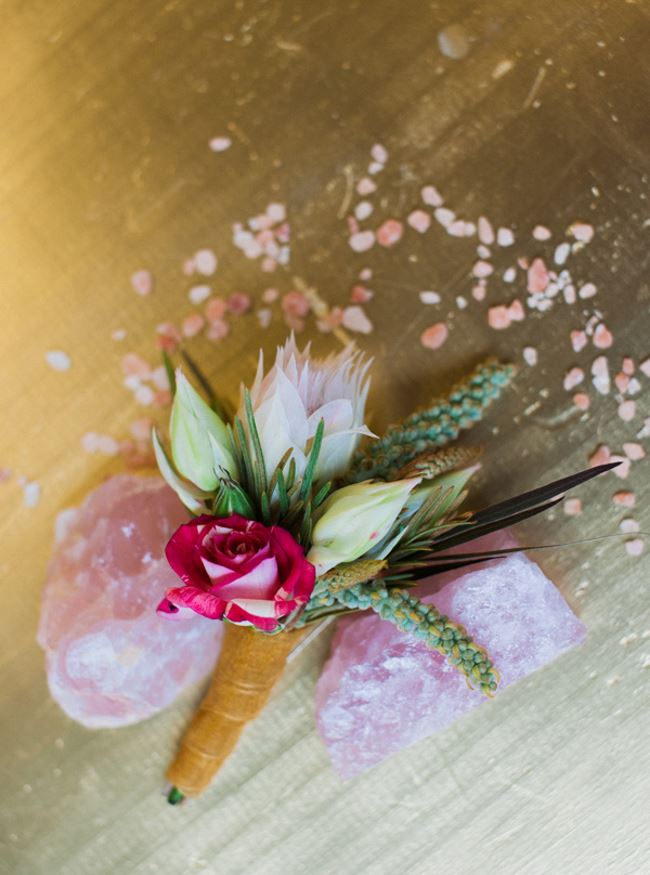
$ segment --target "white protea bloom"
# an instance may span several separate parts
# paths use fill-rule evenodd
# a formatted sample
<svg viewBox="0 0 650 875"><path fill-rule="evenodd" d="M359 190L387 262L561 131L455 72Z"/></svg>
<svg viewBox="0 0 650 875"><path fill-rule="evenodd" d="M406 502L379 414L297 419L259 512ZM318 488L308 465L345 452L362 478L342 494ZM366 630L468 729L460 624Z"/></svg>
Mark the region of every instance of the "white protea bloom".
<svg viewBox="0 0 650 875"><path fill-rule="evenodd" d="M292 335L283 347L278 348L275 363L268 373L264 373L263 356L261 352L256 377L249 393L264 455L267 474L270 478L286 452L291 447L298 477L304 472L309 451L309 442L314 436L320 420L324 420L324 436L315 473L315 481L327 481L343 475L349 466L361 435L375 436L364 424L364 414L369 385L366 375L370 364L361 354L349 348L320 360L310 358L310 345L300 352ZM244 420L243 410L239 415Z"/></svg>

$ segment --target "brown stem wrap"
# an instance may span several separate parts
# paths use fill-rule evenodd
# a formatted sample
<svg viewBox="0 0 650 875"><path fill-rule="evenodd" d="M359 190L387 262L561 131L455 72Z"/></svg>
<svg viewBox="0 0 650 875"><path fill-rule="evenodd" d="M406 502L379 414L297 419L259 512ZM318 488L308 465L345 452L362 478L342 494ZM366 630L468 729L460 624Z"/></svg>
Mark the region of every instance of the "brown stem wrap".
<svg viewBox="0 0 650 875"><path fill-rule="evenodd" d="M246 724L261 712L269 698L273 687L283 672L289 654L306 633L303 629L269 636L244 627L226 623L222 649L208 690L183 737L177 755L167 771L167 779L186 796L198 796L206 789L217 772L235 747Z"/></svg>

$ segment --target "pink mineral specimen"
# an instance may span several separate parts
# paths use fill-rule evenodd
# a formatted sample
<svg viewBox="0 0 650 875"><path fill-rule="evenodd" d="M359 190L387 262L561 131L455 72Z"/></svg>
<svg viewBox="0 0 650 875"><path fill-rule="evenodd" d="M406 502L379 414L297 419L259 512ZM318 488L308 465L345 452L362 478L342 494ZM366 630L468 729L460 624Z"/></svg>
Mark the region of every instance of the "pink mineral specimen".
<svg viewBox="0 0 650 875"><path fill-rule="evenodd" d="M399 750L438 731L484 701L484 694L467 686L465 677L439 654L373 613L339 620L330 657L319 679L316 694L317 725L334 767L343 778L351 778ZM462 623L478 643L483 644L501 675L500 689L524 677L583 641L587 632L558 591L538 566L522 554L513 554L504 559L440 576L437 580L444 585L434 594L423 598L457 622Z"/></svg>
<svg viewBox="0 0 650 875"><path fill-rule="evenodd" d="M149 717L169 705L184 688L203 677L215 663L221 639L221 624L193 615L176 622L156 614L156 606L168 588L179 583L164 558L164 546L174 530L189 516L174 494L159 477L113 476L89 495L80 508L62 512L57 521L57 539L44 590L37 642L45 649L48 684L53 697L68 715L89 728L124 726Z"/></svg>

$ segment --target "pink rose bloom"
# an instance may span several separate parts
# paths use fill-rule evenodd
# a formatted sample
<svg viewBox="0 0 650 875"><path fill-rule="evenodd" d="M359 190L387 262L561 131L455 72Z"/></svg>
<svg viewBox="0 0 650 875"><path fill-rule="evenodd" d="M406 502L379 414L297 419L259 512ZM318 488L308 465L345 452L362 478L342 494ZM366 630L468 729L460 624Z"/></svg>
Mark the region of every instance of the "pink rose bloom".
<svg viewBox="0 0 650 875"><path fill-rule="evenodd" d="M315 584L315 567L306 560L302 548L286 530L276 526L268 527L237 515L221 519L206 515L202 515L176 529L166 548L167 561L185 585L168 590L158 607L159 613L174 614L184 607L212 619L225 619L238 625L251 625L268 632L278 628L278 620L308 601Z"/></svg>

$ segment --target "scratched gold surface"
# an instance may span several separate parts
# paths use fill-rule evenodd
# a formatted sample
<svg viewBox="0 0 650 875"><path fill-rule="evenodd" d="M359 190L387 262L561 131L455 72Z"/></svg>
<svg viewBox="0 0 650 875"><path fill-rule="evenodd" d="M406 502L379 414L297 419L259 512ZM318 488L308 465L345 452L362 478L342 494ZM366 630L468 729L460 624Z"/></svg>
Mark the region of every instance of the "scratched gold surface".
<svg viewBox="0 0 650 875"><path fill-rule="evenodd" d="M70 721L49 698L35 629L55 516L121 465L80 451L80 437L89 430L123 436L139 412L121 383L120 358L128 348L151 358L155 324L189 313L181 262L199 247L211 247L221 256L215 290L245 289L258 301L264 286L288 280L264 276L231 245L231 226L278 200L288 205L294 233L291 268L331 303L344 302L361 266L373 263L376 296L366 309L376 329L359 344L377 357L372 404L380 427L465 371L484 354L517 355L526 341L539 349L540 366L523 370L515 386L471 438L489 445L479 485L481 496L498 498L581 467L601 439L614 448L631 435L608 403L597 400L587 418L567 417L561 374L575 362L567 338L581 310L558 306L542 319L531 316L516 333L490 331L480 306L455 315L451 340L436 354L419 347L419 334L434 319L415 294L426 274L451 303L458 288L465 291L474 248L436 233L366 257L350 252L341 216L348 178L363 174L371 144L383 142L392 154L377 215L406 214L423 183L434 181L456 209L528 230L539 221L560 232L575 218L594 223L598 239L580 255L581 270L600 287L597 302L617 339L612 359L650 354L648 268L649 6L642 2L496 0L492 2L293 2L4 0L0 33L0 411L0 463L15 473L0 489L1 587L0 872L16 875L96 875L104 873L456 873L543 875L554 872L629 875L650 871L648 820L648 670L647 555L633 561L616 539L545 553L542 563L589 625L589 643L455 724L348 784L335 777L313 727L313 688L328 642L319 640L294 661L264 716L250 728L209 794L174 810L161 797L161 776L199 690L147 723L119 731L88 732ZM235 397L240 379L250 373L259 343L270 349L285 333L279 318L262 333L253 316L241 319L220 347L199 340L191 347L226 396ZM526 530L537 541L569 540L618 530L610 495L622 484L610 478L583 489L583 517L545 519ZM467 57L455 62L440 55L435 34L454 21L473 37ZM636 517L650 529L648 461L635 464ZM148 299L134 295L128 277L141 266L152 269L157 287ZM33 510L23 506L18 474L40 483L43 497ZM72 369L55 374L43 359L51 348L70 353ZM207 142L220 133L234 138L230 151L215 156ZM336 343L316 331L311 321L306 332L322 352ZM129 337L117 344L110 333L123 326ZM513 67L495 79L492 72L506 59ZM583 579L591 582L581 600L574 593ZM619 640L633 632L640 637L626 647Z"/></svg>

